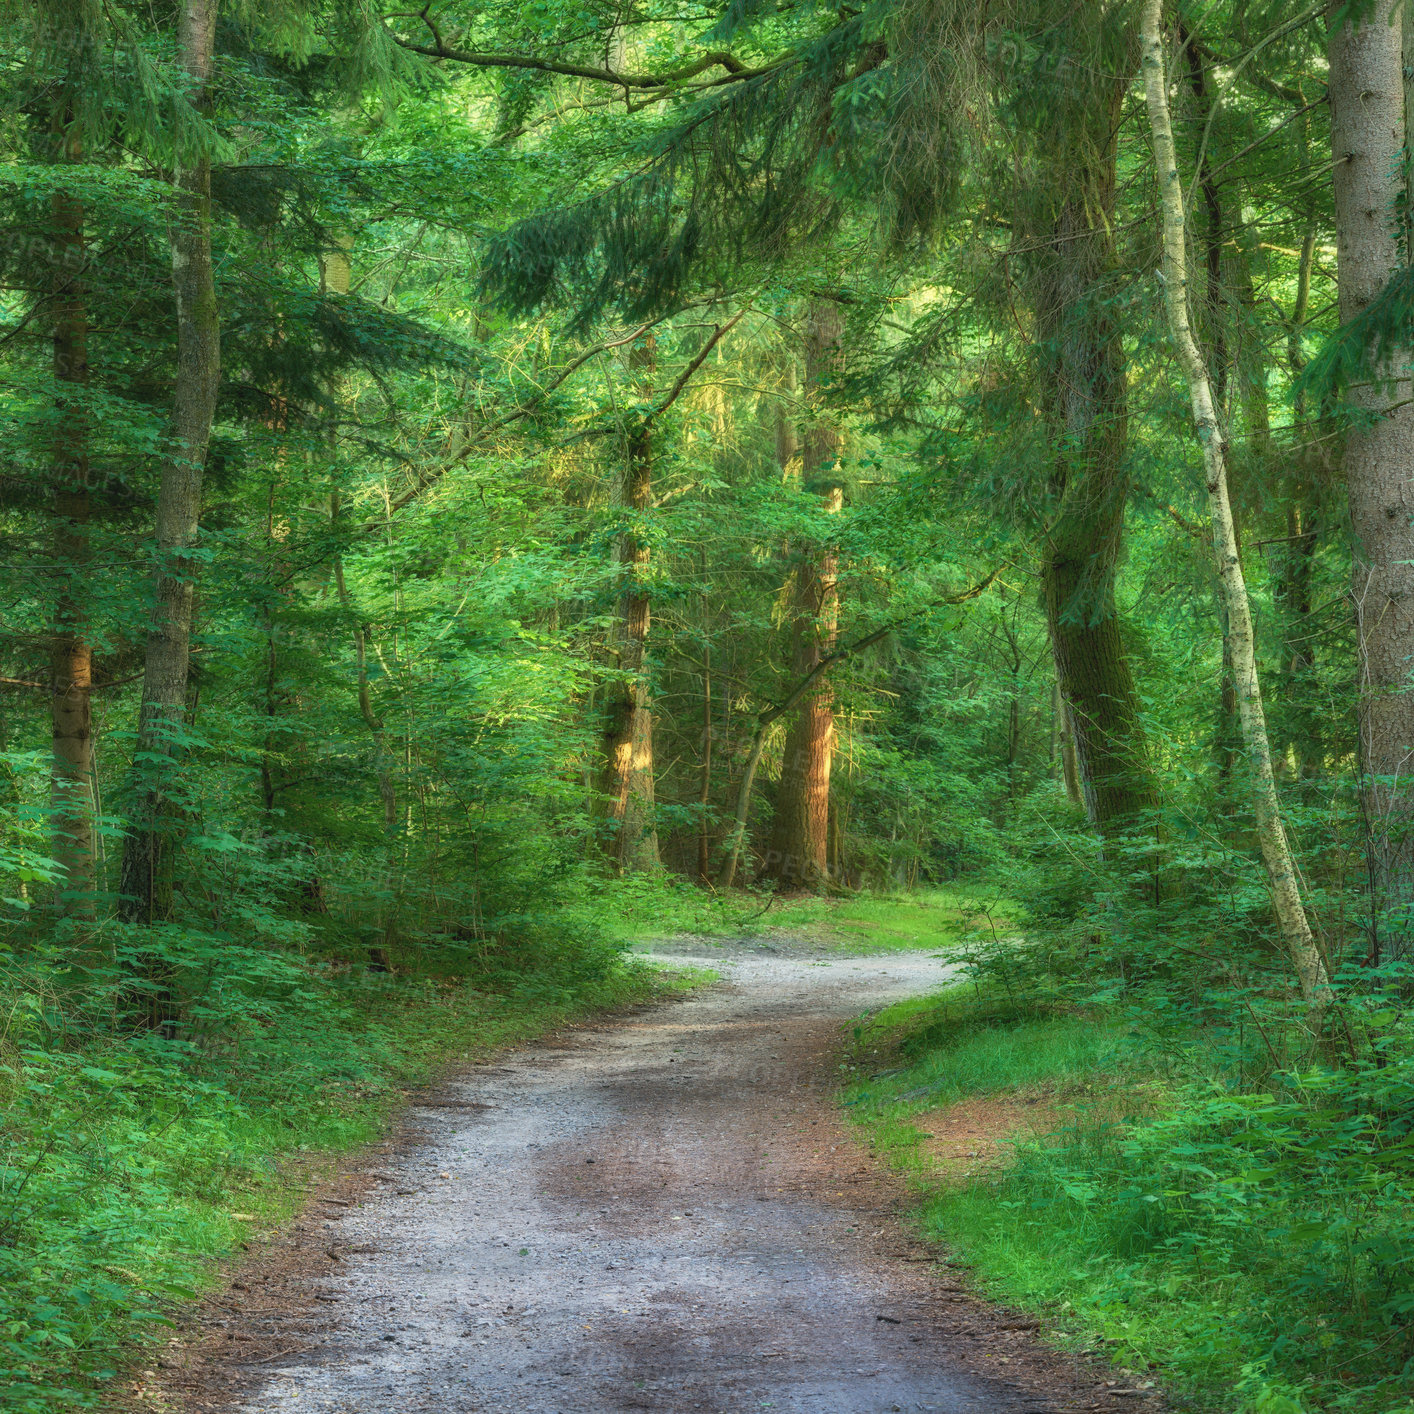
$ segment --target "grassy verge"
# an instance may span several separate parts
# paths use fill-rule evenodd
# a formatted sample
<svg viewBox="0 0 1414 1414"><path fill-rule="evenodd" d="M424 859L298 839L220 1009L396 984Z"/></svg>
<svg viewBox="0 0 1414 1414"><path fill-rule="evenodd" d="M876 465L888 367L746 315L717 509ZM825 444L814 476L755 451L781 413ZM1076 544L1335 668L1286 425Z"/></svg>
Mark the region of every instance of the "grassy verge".
<svg viewBox="0 0 1414 1414"><path fill-rule="evenodd" d="M622 942L641 942L683 933L708 938L794 936L804 935L823 950L858 955L903 951L943 951L958 945L967 934L995 932L1003 935L1012 928L1007 904L998 902L997 891L963 885L917 891L912 894L774 898L744 893L712 894L673 876L648 876L612 881L604 899L612 915L611 929Z"/></svg>
<svg viewBox="0 0 1414 1414"><path fill-rule="evenodd" d="M970 933L992 929L1004 934L1011 926L1004 905L999 904L996 892L959 885L899 895L860 895L856 897L784 900L769 911L763 921L778 930L816 935L825 949L854 954L873 954L900 951L944 951L956 946Z"/></svg>
<svg viewBox="0 0 1414 1414"><path fill-rule="evenodd" d="M1248 1094L1195 1078L1193 1070L1142 1048L1136 1027L1102 1010L1079 1012L999 1001L967 988L885 1010L856 1031L855 1077L843 1098L872 1143L913 1176L923 1230L963 1255L982 1290L1044 1316L1054 1337L1077 1348L1102 1349L1137 1380L1160 1379L1179 1408L1262 1414L1347 1410L1352 1414L1411 1414L1411 1207L1395 1155L1376 1152L1362 1098L1341 1093L1334 1076L1304 1075L1299 1088ZM956 1115L990 1120L1002 1159L950 1165L938 1156L936 1137ZM1038 1102L1049 1120L1041 1133L1022 1119Z"/></svg>
<svg viewBox="0 0 1414 1414"><path fill-rule="evenodd" d="M56 1041L50 1013L35 998L11 989L0 1028L0 1408L22 1414L95 1407L120 1366L168 1323L173 1309L213 1279L218 1260L240 1249L251 1230L281 1221L299 1206L311 1159L352 1149L377 1136L407 1086L423 1083L455 1061L472 1060L590 1013L694 985L701 977L666 975L630 960L595 978L542 996L493 994L457 982L307 968L300 989L250 1017L234 1042L203 1047L144 1035Z"/></svg>

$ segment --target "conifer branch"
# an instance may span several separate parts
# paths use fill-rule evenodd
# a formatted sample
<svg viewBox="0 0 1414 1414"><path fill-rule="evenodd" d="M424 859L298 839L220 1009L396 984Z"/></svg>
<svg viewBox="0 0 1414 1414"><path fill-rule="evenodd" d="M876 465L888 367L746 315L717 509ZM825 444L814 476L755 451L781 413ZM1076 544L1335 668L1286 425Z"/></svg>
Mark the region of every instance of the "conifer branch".
<svg viewBox="0 0 1414 1414"><path fill-rule="evenodd" d="M411 487L389 503L389 515L402 510L443 478L454 468L483 447L491 435L529 416L572 375L599 354L631 343L672 315L664 314L654 319L645 321L626 334L599 342L572 360L529 400L492 421L449 461L422 473ZM715 332L675 385L668 398L648 415L649 420L666 410L716 343L745 314L744 309ZM385 518L366 521L360 528L361 533L371 533L385 526Z"/></svg>
<svg viewBox="0 0 1414 1414"><path fill-rule="evenodd" d="M685 82L713 68L721 67L726 73L711 81L714 85L735 82L766 75L786 60L782 57L760 66L747 66L728 51L712 51L677 69L656 73L630 73L596 65L584 65L532 55L500 52L480 52L463 50L447 45L425 8L415 15L429 27L434 43L422 45L392 33L393 40L402 48L429 58L446 60L475 67L524 69L604 83L625 89L648 90L666 89ZM410 17L407 11L389 18Z"/></svg>

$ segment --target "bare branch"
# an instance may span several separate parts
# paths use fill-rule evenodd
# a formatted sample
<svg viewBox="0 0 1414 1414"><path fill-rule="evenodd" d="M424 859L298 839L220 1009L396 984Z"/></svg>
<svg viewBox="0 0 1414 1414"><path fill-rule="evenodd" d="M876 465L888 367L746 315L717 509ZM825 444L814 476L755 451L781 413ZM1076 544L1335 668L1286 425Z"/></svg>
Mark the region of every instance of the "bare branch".
<svg viewBox="0 0 1414 1414"><path fill-rule="evenodd" d="M716 326L713 332L697 355L690 361L667 395L645 418L645 422L650 422L670 407L681 394L693 375L700 367L711 351L724 335L742 318L746 310L741 310L724 325Z"/></svg>

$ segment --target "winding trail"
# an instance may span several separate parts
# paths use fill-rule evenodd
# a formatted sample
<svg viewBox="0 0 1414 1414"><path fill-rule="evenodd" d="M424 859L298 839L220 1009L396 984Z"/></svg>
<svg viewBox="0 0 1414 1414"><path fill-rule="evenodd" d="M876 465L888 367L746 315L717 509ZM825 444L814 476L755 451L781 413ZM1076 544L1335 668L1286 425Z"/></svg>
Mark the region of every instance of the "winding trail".
<svg viewBox="0 0 1414 1414"><path fill-rule="evenodd" d="M919 953L855 959L773 955L744 949L704 958L725 980L684 1000L573 1031L512 1053L449 1084L414 1112L415 1125L374 1173L364 1173L359 1200L326 1199L327 1219L306 1218L302 1251L328 1250L244 1304L264 1312L266 1345L250 1345L239 1304L198 1339L205 1365L173 1407L239 1409L248 1414L591 1414L642 1409L684 1414L768 1410L839 1414L900 1410L958 1414L1057 1414L1060 1410L1147 1407L1147 1398L1120 1399L1097 1371L1043 1349L1017 1318L973 1298L899 1226L900 1188L842 1129L833 1105L843 1021L867 1009L928 990L947 976L942 963Z"/></svg>

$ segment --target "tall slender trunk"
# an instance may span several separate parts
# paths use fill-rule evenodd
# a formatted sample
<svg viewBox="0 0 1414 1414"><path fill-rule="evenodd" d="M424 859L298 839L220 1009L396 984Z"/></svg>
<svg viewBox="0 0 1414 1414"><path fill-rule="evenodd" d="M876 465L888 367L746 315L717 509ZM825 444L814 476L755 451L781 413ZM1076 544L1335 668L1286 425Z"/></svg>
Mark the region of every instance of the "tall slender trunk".
<svg viewBox="0 0 1414 1414"><path fill-rule="evenodd" d="M762 875L788 887L817 888L829 879L829 794L835 732L832 691L825 676L795 710L787 730L773 832ZM822 390L841 362L841 320L838 302L823 296L811 301L805 345L805 389L808 416L800 438L803 486L819 495L826 514L840 513L843 493L836 469L840 444L839 430L822 406ZM791 630L791 668L793 676L804 676L834 649L838 622L838 557L828 542L813 550L796 569ZM778 433L778 457L786 447Z"/></svg>
<svg viewBox="0 0 1414 1414"><path fill-rule="evenodd" d="M396 789L386 737L386 724L373 707L367 670L367 626L359 621L354 630L357 699L360 714L370 734L374 749L374 770L382 809L384 840L384 900L378 920L379 943L370 948L370 963L375 970L390 970L389 950L397 939L396 857L399 817ZM344 575L342 557L336 556L334 563L335 583L341 606L349 615L356 611ZM337 496L332 509L336 527L340 516Z"/></svg>
<svg viewBox="0 0 1414 1414"><path fill-rule="evenodd" d="M1349 398L1361 421L1346 433L1344 460L1354 552L1352 584L1359 652L1359 744L1372 895L1372 952L1398 942L1399 952L1408 952L1409 912L1414 899L1414 797L1408 778L1414 759L1414 695L1407 690L1414 645L1414 413L1408 374L1387 384L1377 378L1350 390ZM1391 23L1394 0L1377 0L1372 14L1332 29L1329 36L1331 131L1336 222L1339 314L1346 322L1360 313L1402 264L1395 220L1405 142L1400 26Z"/></svg>
<svg viewBox="0 0 1414 1414"><path fill-rule="evenodd" d="M1047 397L1054 439L1060 505L1043 550L1042 585L1048 628L1061 691L1070 713L1080 789L1089 820L1104 835L1122 830L1156 801L1129 658L1122 638L1115 597L1127 495L1127 379L1121 335L1107 287L1117 278L1113 236L1116 168L1116 128L1125 85L1115 81L1072 119L1065 139L1046 151L1030 200L1038 203L1036 302Z"/></svg>
<svg viewBox="0 0 1414 1414"><path fill-rule="evenodd" d="M1068 800L1074 805L1080 805L1082 800L1075 758L1073 732L1068 709L1056 678L1052 688L1052 737L1051 748L1053 768L1053 777L1063 784Z"/></svg>
<svg viewBox="0 0 1414 1414"><path fill-rule="evenodd" d="M655 803L651 688L648 671L647 644L651 623L651 603L647 582L651 551L640 522L652 505L652 422L645 420L630 430L623 477L622 500L631 524L620 536L617 554L621 586L616 629L618 666L624 677L611 687L600 790L607 803L607 815L616 828L607 843L610 858L619 870L634 871L656 868L659 862L657 834L653 822ZM645 396L651 392L657 353L651 333L631 353Z"/></svg>
<svg viewBox="0 0 1414 1414"><path fill-rule="evenodd" d="M370 970L391 971L390 947L397 942L398 925L396 853L399 815L396 788L387 744L385 720L374 710L367 669L368 625L357 616L345 576L342 555L335 556L333 565L335 586L342 610L356 619L353 631L355 655L357 704L374 747L374 769L383 820L383 898L378 919L378 941L369 948ZM325 291L344 298L350 293L352 239L343 233L321 258L321 280ZM337 490L331 498L331 526L337 536L340 530L341 504Z"/></svg>
<svg viewBox="0 0 1414 1414"><path fill-rule="evenodd" d="M219 386L219 319L213 275L209 155L179 150L175 175L177 198L170 235L178 345L171 446L162 463L156 518L155 606L146 644L142 698L133 771L129 828L122 865L120 915L129 922L149 922L170 917L180 809L177 775L181 729L186 700L197 565L194 553L198 536L202 481ZM178 51L191 86L193 104L208 110L218 0L178 0Z"/></svg>
<svg viewBox="0 0 1414 1414"><path fill-rule="evenodd" d="M51 224L54 241L52 369L55 381L56 431L53 446L53 552L57 582L51 643L51 854L64 872L55 892L57 914L84 926L92 923L96 914L95 805L91 696L93 656L87 613L91 507L88 412L84 399L89 377L87 293L82 273L85 262L85 209L81 200L61 190L51 198ZM71 95L67 95L56 111L53 138L59 161L77 163L83 151L73 126Z"/></svg>
<svg viewBox="0 0 1414 1414"><path fill-rule="evenodd" d="M1257 831L1275 912L1308 1013L1308 1026L1317 1031L1331 1000L1329 977L1309 927L1283 822L1277 794L1256 662L1252 619L1229 498L1226 445L1206 362L1191 329L1189 310L1185 212L1170 119L1162 37L1162 0L1144 0L1141 16L1142 65L1161 196L1165 303L1171 334L1188 385L1195 428L1201 446L1216 566L1228 619L1233 673L1242 733L1251 772Z"/></svg>
<svg viewBox="0 0 1414 1414"><path fill-rule="evenodd" d="M1227 416L1231 350L1223 277L1223 247L1227 237L1220 190L1213 174L1213 143L1203 144L1197 180L1203 207L1202 240L1204 279L1201 296L1194 290L1195 337L1203 343L1215 407L1222 418ZM1216 720L1212 740L1220 790L1230 787L1240 749L1241 735L1228 612L1220 585L1214 585L1222 643L1221 666ZM1210 130L1214 112L1213 97L1208 84L1206 55L1180 24L1179 41L1186 46L1188 83L1194 97L1196 119L1204 131Z"/></svg>
<svg viewBox="0 0 1414 1414"><path fill-rule="evenodd" d="M1324 758L1324 713L1315 701L1316 636L1312 621L1312 571L1322 523L1321 502L1314 476L1316 453L1311 442L1304 392L1296 400L1293 430L1298 441L1279 480L1281 499L1286 505L1286 539L1278 559L1274 596L1282 614L1284 689L1288 704L1283 755L1291 755L1297 776L1310 780L1319 770ZM1288 324L1287 363L1291 378L1297 379L1306 365L1301 339L1307 319L1317 234L1315 216L1308 218L1298 261L1296 294ZM1301 170L1309 168L1309 134L1303 134Z"/></svg>
<svg viewBox="0 0 1414 1414"><path fill-rule="evenodd" d="M739 780L732 824L728 836L726 850L717 880L718 888L727 889L734 885L744 842L756 775L768 728L775 717L759 718L755 725Z"/></svg>
<svg viewBox="0 0 1414 1414"><path fill-rule="evenodd" d="M784 478L788 477L792 463L800 450L796 432L796 426L785 403L778 400L773 406L775 452L778 465ZM796 391L796 371L795 362L792 358L787 364L783 378L783 387L786 394L794 395Z"/></svg>
<svg viewBox="0 0 1414 1414"><path fill-rule="evenodd" d="M1021 703L1019 674L1013 673L1011 677L1011 689L1008 702L1006 763L1007 771L1007 807L1014 806L1017 792L1016 776L1020 756L1021 736Z"/></svg>
<svg viewBox="0 0 1414 1414"><path fill-rule="evenodd" d="M703 685L703 719L700 793L699 802L701 811L698 835L698 872L700 880L707 883L710 879L711 838L708 816L711 800L712 766L712 688L711 643L708 639L704 642Z"/></svg>

